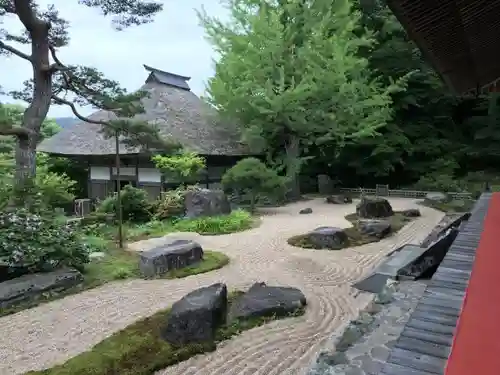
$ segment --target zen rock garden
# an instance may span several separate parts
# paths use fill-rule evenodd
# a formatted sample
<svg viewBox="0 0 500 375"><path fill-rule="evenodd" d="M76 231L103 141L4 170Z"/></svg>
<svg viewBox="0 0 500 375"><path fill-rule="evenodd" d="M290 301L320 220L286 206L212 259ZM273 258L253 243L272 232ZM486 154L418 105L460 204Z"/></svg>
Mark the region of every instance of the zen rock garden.
<svg viewBox="0 0 500 375"><path fill-rule="evenodd" d="M420 216L420 211L417 209L410 209L399 212L394 212L392 207L387 199L380 197L363 197L356 206L356 213L345 217L354 225L349 228L343 228L328 226L324 226L318 227L306 234L292 237L287 241L290 245L304 248L338 250L348 247L361 245L367 243L378 241L390 235L400 229L407 223L413 219ZM352 198L344 195L331 195L326 198L326 204L348 204L352 203ZM308 213L301 210L301 214Z"/></svg>
<svg viewBox="0 0 500 375"><path fill-rule="evenodd" d="M161 331L162 338L174 346L180 346L195 343L215 342L217 330L227 324L233 324L237 321L264 318L278 318L301 314L306 305L306 299L304 295L299 289L288 287L268 286L264 283L256 283L247 291L236 296L229 303L227 286L221 282L192 291L174 304L168 316L168 321Z"/></svg>

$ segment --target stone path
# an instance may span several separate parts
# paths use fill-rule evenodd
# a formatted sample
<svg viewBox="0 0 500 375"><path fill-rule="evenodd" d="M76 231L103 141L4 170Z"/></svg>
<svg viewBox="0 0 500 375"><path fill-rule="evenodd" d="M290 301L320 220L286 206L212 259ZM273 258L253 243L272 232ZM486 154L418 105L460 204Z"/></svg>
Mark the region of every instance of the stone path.
<svg viewBox="0 0 500 375"><path fill-rule="evenodd" d="M91 348L100 341L137 320L167 307L193 289L216 282L226 282L229 288L246 288L258 280L270 284L296 286L305 293L309 305L304 316L278 321L256 328L222 344L216 352L194 357L189 360L161 371L156 375L287 375L304 374L317 354L335 330L354 317L371 299L371 295L356 293L350 285L379 263L386 254L405 243L422 241L442 217L442 213L429 208L419 207L423 216L405 227L396 235L379 242L341 251L320 251L299 249L287 245L286 239L324 225L346 227L350 225L343 217L355 211L355 203L348 205L327 205L319 199L266 210L260 227L244 232L221 236L200 236L199 240L204 248L225 252L231 259L231 264L219 270L177 280L134 280L115 282L0 319L0 375L17 375L32 370L50 367ZM415 201L406 199L390 199L395 210L418 207ZM310 206L315 212L309 215L298 215L298 210Z"/></svg>
<svg viewBox="0 0 500 375"><path fill-rule="evenodd" d="M426 287L426 281L404 281L393 286L395 290L391 295L391 300L379 304L375 304L372 308L373 315L363 311L355 322L351 323L343 335L344 340L334 337L329 349L323 350L318 357L316 362L309 371L307 375L378 375L389 356L390 352L400 335L423 294ZM339 344L344 347L337 351L333 350ZM345 337L352 338L352 342L345 341ZM365 332L362 336L358 338L358 332Z"/></svg>

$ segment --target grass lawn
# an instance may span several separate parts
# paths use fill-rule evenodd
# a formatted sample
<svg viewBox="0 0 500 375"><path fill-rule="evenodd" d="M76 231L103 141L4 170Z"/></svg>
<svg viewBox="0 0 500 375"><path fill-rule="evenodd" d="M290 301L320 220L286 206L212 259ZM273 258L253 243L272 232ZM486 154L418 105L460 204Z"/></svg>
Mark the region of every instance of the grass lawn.
<svg viewBox="0 0 500 375"><path fill-rule="evenodd" d="M10 308L0 309L0 316L12 314L22 310L36 306L42 303L57 299L105 284L113 281L134 278L141 278L138 266L139 260L139 253L122 250L118 249L110 244L107 248L105 257L99 259L95 259L86 265L84 274L84 282L77 287L71 288L59 293L46 293L38 300L20 304ZM221 268L229 263L229 258L223 253L212 251L205 251L203 261L181 269L170 271L160 278L165 279L169 279L180 278L192 275L200 274Z"/></svg>
<svg viewBox="0 0 500 375"><path fill-rule="evenodd" d="M161 329L167 322L170 310L163 310L150 317L136 322L99 343L90 350L70 359L63 364L43 371L32 371L25 375L152 375L157 371L187 359L195 355L215 350L217 343L230 338L246 330L259 326L277 318L269 317L235 322L218 330L215 341L202 344L193 344L180 347L173 347L162 339L159 334ZM229 304L240 292L236 292L229 295ZM292 317L304 314L304 309L298 309Z"/></svg>
<svg viewBox="0 0 500 375"><path fill-rule="evenodd" d="M352 226L344 230L348 237L348 241L344 248L359 246L370 243L380 241L380 239L376 237L361 233L357 226L358 217L356 213L345 216L346 220L351 221ZM395 212L393 216L387 218L391 224L391 234L395 233L401 229L412 220L412 218L406 217L401 212ZM288 244L297 247L321 250L309 242L307 234L303 234L288 238Z"/></svg>

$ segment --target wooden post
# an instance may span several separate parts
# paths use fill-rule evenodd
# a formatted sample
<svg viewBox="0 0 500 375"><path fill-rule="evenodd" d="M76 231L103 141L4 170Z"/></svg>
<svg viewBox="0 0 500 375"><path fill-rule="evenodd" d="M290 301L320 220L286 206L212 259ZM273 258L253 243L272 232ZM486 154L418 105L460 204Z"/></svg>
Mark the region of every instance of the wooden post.
<svg viewBox="0 0 500 375"><path fill-rule="evenodd" d="M118 238L119 248L122 249L124 248L123 233L123 217L121 197L121 186L120 163L119 138L119 133L120 132L116 131L115 138L115 155L116 175L117 181L116 179L117 187L117 208L118 230Z"/></svg>

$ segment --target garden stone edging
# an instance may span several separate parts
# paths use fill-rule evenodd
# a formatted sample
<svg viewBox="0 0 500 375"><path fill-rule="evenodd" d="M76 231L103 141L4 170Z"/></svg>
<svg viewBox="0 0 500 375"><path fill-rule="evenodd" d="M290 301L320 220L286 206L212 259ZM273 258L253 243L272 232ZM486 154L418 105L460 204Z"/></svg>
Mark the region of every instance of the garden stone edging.
<svg viewBox="0 0 500 375"><path fill-rule="evenodd" d="M373 295L373 299L355 320L345 323L332 338L325 349L321 351L311 366L307 375L367 375L378 374L388 357L390 350L401 333L411 314L424 292L426 284L422 282L398 282L391 279L382 292L377 295Z"/></svg>

